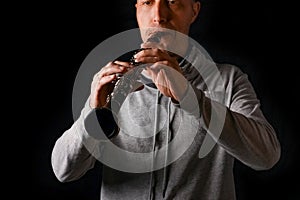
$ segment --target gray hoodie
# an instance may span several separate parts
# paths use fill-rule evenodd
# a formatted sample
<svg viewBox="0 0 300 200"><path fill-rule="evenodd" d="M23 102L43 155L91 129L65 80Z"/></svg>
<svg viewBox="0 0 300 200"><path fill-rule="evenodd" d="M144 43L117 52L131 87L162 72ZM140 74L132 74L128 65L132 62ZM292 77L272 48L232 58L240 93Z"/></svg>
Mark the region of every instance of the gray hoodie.
<svg viewBox="0 0 300 200"><path fill-rule="evenodd" d="M260 103L250 82L245 74L235 66L227 64L217 64L217 73L210 69L211 62L207 62L197 70L194 66L199 65L199 59L203 59L193 46L188 56L189 63L184 59L180 64L184 75L190 84L184 99L179 104L172 102L169 98L164 96L151 84L146 84L143 90L129 94L121 108L117 119L120 130L117 136L109 140L96 140L88 134L83 122L92 110L87 102L82 111L80 116L73 124L56 142L52 154L52 164L55 175L62 183L78 179L94 166L95 161L100 160L103 164L101 199L105 200L122 199L134 200L149 199L170 199L235 200L235 192L233 170L234 160L237 159L246 165L257 170L265 170L271 168L280 158L280 145L272 127L265 118L260 108ZM220 88L219 80L222 80L223 92Z"/></svg>

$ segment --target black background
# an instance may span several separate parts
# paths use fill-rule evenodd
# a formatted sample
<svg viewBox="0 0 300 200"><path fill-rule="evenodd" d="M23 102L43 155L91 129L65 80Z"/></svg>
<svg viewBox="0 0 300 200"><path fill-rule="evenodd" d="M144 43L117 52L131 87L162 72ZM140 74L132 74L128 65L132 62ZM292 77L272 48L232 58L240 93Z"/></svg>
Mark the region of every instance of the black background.
<svg viewBox="0 0 300 200"><path fill-rule="evenodd" d="M275 2L270 0L252 1L228 0L207 0L203 2L200 14L191 31L191 36L199 42L209 53L216 62L227 62L237 65L248 74L262 104L262 109L266 117L275 128L282 146L282 155L280 161L269 171L255 171L236 161L236 187L238 200L267 199L300 199L299 174L299 137L296 129L299 98L296 96L299 89L297 82L297 56L293 55L290 44L294 25L290 17L290 5ZM56 139L73 123L72 110L72 90L77 71L83 61L90 51L104 40L120 32L136 27L135 18L135 11L133 1L116 0L111 2L82 2L66 4L50 2L37 5L24 21L24 25L31 24L25 32L28 32L26 47L35 50L27 57L31 67L26 71L30 73L29 83L31 108L34 108L34 118L29 118L31 138L30 147L32 161L30 175L25 180L25 184L31 183L30 195L32 198L47 199L83 199L88 200L99 199L100 180L99 164L79 180L69 183L60 183L54 176L51 166L51 152Z"/></svg>

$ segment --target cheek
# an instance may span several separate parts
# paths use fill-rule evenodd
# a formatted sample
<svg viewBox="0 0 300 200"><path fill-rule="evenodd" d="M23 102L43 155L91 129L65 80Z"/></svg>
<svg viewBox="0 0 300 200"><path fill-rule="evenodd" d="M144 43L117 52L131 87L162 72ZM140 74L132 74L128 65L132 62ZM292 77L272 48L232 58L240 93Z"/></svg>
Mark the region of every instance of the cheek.
<svg viewBox="0 0 300 200"><path fill-rule="evenodd" d="M187 17L185 18L181 18L179 22L177 22L177 23L179 27L177 27L181 30L179 31L187 34L189 30L190 26L192 22L192 19Z"/></svg>
<svg viewBox="0 0 300 200"><path fill-rule="evenodd" d="M148 17L144 12L137 12L136 16L139 27L146 27L149 19L149 15Z"/></svg>
<svg viewBox="0 0 300 200"><path fill-rule="evenodd" d="M188 34L189 28L189 22L185 22L181 21L181 23L174 24L174 27L176 27L175 30L182 33L187 34Z"/></svg>

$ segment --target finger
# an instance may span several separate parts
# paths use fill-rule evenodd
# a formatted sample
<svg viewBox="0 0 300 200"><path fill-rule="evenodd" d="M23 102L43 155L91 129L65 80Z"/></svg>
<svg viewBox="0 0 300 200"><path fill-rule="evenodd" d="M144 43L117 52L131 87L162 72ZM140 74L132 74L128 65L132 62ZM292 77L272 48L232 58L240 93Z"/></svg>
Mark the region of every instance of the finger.
<svg viewBox="0 0 300 200"><path fill-rule="evenodd" d="M118 61L114 61L114 64L116 64L120 66L126 67L127 68L131 68L135 66L133 65L128 62Z"/></svg>
<svg viewBox="0 0 300 200"><path fill-rule="evenodd" d="M155 48L152 48L148 49L143 49L139 51L139 52L134 55L134 59L135 58L146 56L154 56L167 57L167 53L161 50L162 49Z"/></svg>
<svg viewBox="0 0 300 200"><path fill-rule="evenodd" d="M146 49L139 52L134 56L135 62L146 63L153 63L166 60L170 64L176 66L174 65L178 65L177 59L175 57L171 57L167 51L165 51L158 49Z"/></svg>
<svg viewBox="0 0 300 200"><path fill-rule="evenodd" d="M125 73L127 70L127 68L123 66L116 64L112 62L109 63L104 67L96 74L95 73L94 79L103 78L101 77L107 76L118 73Z"/></svg>
<svg viewBox="0 0 300 200"><path fill-rule="evenodd" d="M152 71L156 73L161 70L164 69L167 71L170 69L168 68L176 68L172 65L174 64L169 61L163 60L165 61L160 61L155 63L149 67Z"/></svg>
<svg viewBox="0 0 300 200"><path fill-rule="evenodd" d="M152 79L156 86L160 91L160 92L166 96L171 97L171 95L170 90L171 90L170 86L168 77L166 72L165 69L161 69L158 71L153 73L155 74L153 78L154 79Z"/></svg>
<svg viewBox="0 0 300 200"><path fill-rule="evenodd" d="M157 48L158 49L162 49L162 46L157 43L153 42L146 42L141 44L141 48L146 49L148 48L153 49Z"/></svg>
<svg viewBox="0 0 300 200"><path fill-rule="evenodd" d="M116 74L112 74L112 75L102 77L98 82L100 86L101 84L101 86L112 82L113 81L117 78Z"/></svg>
<svg viewBox="0 0 300 200"><path fill-rule="evenodd" d="M167 80L173 77L174 72L178 73L182 75L181 71L176 69L176 66L172 67L170 67L169 63L166 61L162 61L164 62L158 62L146 68L146 72L151 78L153 82L154 82L161 79L159 78L161 78L163 74Z"/></svg>
<svg viewBox="0 0 300 200"><path fill-rule="evenodd" d="M160 57L156 56L142 56L144 57L140 57L135 60L135 62L140 63L155 63L160 61L161 59Z"/></svg>
<svg viewBox="0 0 300 200"><path fill-rule="evenodd" d="M141 51L134 56L134 61L138 63L153 63L164 60L168 60L171 59L166 53L161 51L162 50L156 49L146 49Z"/></svg>
<svg viewBox="0 0 300 200"><path fill-rule="evenodd" d="M161 87L169 89L167 83L168 82L168 78L166 74L166 71L163 69L161 69L156 75L156 82L155 84L159 87Z"/></svg>
<svg viewBox="0 0 300 200"><path fill-rule="evenodd" d="M102 78L95 79L93 80L91 86L93 87L90 89L95 90L95 89L98 90L103 86L107 84L112 82L112 81L116 79L116 75L114 74L111 75L102 77Z"/></svg>
<svg viewBox="0 0 300 200"><path fill-rule="evenodd" d="M160 67L160 68L165 67L163 68L169 69L169 67L172 68L177 71L181 73L182 75L182 71L176 59L175 58L171 58L173 59L160 61L156 63L154 64L156 65L151 66L151 68L155 68L153 69Z"/></svg>

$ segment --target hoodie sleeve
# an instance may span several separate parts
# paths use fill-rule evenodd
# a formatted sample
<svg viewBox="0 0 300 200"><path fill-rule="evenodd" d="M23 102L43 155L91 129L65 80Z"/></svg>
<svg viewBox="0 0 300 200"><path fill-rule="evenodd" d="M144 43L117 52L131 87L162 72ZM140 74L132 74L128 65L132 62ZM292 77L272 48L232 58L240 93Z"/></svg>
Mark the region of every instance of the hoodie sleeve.
<svg viewBox="0 0 300 200"><path fill-rule="evenodd" d="M100 141L95 139L88 134L84 125L84 121L87 116L92 110L87 102L79 117L68 130L65 131L62 135L56 142L52 151L51 161L53 170L55 175L59 181L63 182L67 182L72 181L78 179L86 173L89 169L93 168L96 160L94 156L93 156L97 149L100 145Z"/></svg>
<svg viewBox="0 0 300 200"><path fill-rule="evenodd" d="M225 86L226 100L225 104L221 104L221 103L205 96L204 92L195 87L191 86L188 93L195 93L198 100L200 115L200 119L205 125L206 129L209 127L212 114L213 113L220 116L220 113L226 113L220 117L220 123L224 123L221 133L211 131L207 131L216 144L220 145L223 148L231 155L253 169L260 170L268 169L274 166L280 158L280 145L276 133L273 128L265 118L260 108L260 103L252 86L247 76L242 71L235 67L227 67L222 73L226 87ZM182 104L189 104L189 99L184 97ZM190 112L194 110L192 105L188 107L192 108ZM218 120L218 116L214 120ZM224 116L226 118L221 120Z"/></svg>

